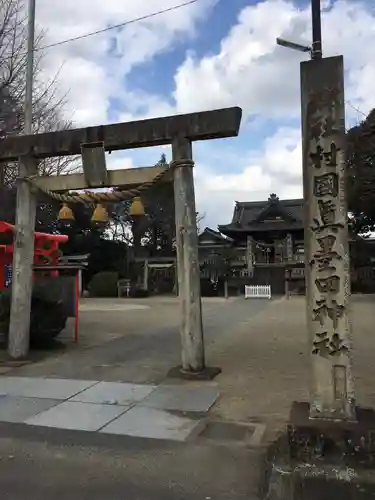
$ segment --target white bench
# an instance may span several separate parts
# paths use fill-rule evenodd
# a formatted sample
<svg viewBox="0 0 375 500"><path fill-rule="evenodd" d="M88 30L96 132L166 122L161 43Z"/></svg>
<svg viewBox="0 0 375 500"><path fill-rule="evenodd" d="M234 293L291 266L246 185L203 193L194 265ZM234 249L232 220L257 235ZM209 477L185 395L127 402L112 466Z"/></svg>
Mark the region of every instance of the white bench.
<svg viewBox="0 0 375 500"><path fill-rule="evenodd" d="M245 299L252 298L264 298L271 299L271 285L245 285Z"/></svg>

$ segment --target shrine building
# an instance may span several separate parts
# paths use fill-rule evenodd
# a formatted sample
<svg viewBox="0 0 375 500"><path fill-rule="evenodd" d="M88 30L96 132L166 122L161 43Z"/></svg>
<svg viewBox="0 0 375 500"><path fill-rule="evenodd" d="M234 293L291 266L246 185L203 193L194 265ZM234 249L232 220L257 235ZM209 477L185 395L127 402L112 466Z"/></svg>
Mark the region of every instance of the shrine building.
<svg viewBox="0 0 375 500"><path fill-rule="evenodd" d="M296 290L304 287L304 238L303 199L280 200L275 194L271 194L267 201L245 202L236 202L232 219L229 224L217 226L220 232L231 239L244 266L234 271L231 286L242 289L245 284L271 284L272 293L276 295L285 293L286 278L290 278L290 287Z"/></svg>
<svg viewBox="0 0 375 500"><path fill-rule="evenodd" d="M231 294L236 293L243 294L245 285L271 285L272 295L281 295L288 291L292 293L304 293L305 289L304 236L304 199L298 199L280 200L275 194L271 194L267 201L243 202L236 202L231 223L218 225L218 232L206 227L199 237L200 263L208 263L215 259L215 255L220 253L220 249L232 247L231 270L227 280ZM362 237L355 236L350 238L350 255L355 245L358 240L365 241ZM371 270L371 282L375 282L374 269ZM356 281L357 273L351 280ZM367 274L370 269L366 268Z"/></svg>

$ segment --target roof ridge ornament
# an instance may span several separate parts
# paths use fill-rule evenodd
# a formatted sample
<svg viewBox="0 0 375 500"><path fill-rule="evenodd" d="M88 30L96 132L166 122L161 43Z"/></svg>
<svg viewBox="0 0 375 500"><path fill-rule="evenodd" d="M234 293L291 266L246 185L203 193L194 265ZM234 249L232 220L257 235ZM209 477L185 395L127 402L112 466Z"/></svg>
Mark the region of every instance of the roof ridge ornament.
<svg viewBox="0 0 375 500"><path fill-rule="evenodd" d="M274 193L271 193L269 197L268 201L279 201L279 200L278 196Z"/></svg>

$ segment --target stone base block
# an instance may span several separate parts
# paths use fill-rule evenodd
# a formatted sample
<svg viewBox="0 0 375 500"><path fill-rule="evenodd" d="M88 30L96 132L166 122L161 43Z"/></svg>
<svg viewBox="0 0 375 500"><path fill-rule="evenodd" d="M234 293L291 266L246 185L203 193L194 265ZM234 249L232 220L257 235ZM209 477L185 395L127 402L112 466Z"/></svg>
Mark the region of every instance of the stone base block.
<svg viewBox="0 0 375 500"><path fill-rule="evenodd" d="M261 486L260 498L271 500L341 500L346 498L364 500L375 497L375 410L356 407L357 422L309 418L309 403L293 403L290 419L285 433L281 434L275 442L269 444L266 452L264 479Z"/></svg>
<svg viewBox="0 0 375 500"><path fill-rule="evenodd" d="M222 370L218 367L205 367L202 371L198 372L186 371L182 369L182 366L178 366L170 369L166 377L172 378L176 378L184 380L213 380L216 376L220 374Z"/></svg>
<svg viewBox="0 0 375 500"><path fill-rule="evenodd" d="M285 462L276 462L273 466L265 486L261 488L261 493L260 498L267 500L342 500L344 499L367 500L375 496L375 477L373 471L369 471L363 468L349 468L338 463L330 464L302 464L296 463L292 465Z"/></svg>
<svg viewBox="0 0 375 500"><path fill-rule="evenodd" d="M320 460L325 460L339 459L341 464L365 464L375 467L375 413L374 409L356 408L357 422L328 419L309 419L309 403L294 403L291 411L290 420L287 429L290 459L310 463Z"/></svg>

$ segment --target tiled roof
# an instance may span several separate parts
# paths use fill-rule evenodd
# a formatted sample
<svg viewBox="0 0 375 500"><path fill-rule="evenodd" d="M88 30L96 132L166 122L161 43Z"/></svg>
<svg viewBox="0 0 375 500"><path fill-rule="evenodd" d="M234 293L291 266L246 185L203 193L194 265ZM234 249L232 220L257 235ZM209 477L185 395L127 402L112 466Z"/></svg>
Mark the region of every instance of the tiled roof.
<svg viewBox="0 0 375 500"><path fill-rule="evenodd" d="M199 236L199 238L200 238L207 234L218 240L222 241L224 243L229 243L233 240L232 239L222 234L218 231L216 231L208 227L207 226Z"/></svg>
<svg viewBox="0 0 375 500"><path fill-rule="evenodd" d="M266 201L246 202L237 202L234 211L231 223L226 225L220 225L219 230L223 232L230 231L241 231L246 230L263 231L273 229L303 229L303 209L304 199L299 199L279 200L275 195L271 195L270 199ZM271 214L270 213L284 217L284 220L277 222L267 221L261 222L263 215L267 220L267 214Z"/></svg>

